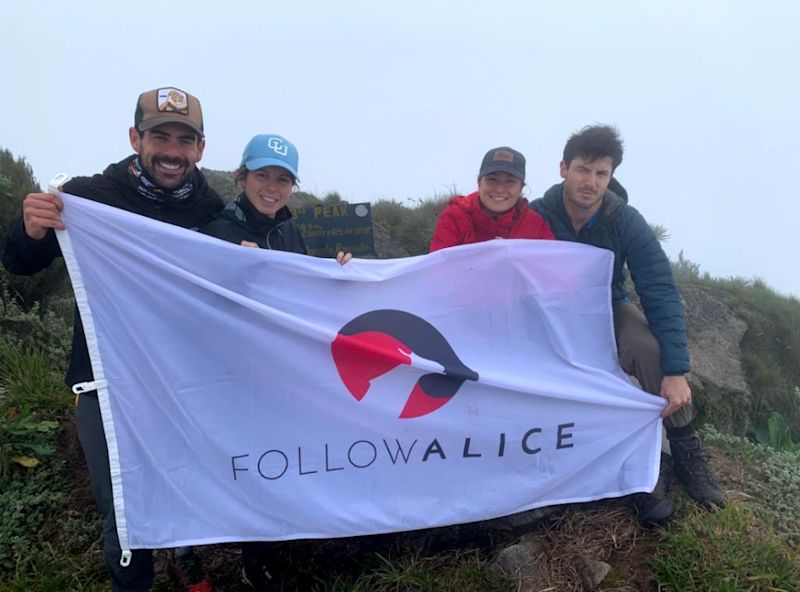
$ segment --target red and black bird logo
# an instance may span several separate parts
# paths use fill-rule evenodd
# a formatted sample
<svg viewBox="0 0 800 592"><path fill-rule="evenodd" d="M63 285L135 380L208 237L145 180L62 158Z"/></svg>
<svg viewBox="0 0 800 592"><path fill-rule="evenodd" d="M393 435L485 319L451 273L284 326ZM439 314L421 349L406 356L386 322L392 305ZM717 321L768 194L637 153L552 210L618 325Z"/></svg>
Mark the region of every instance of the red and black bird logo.
<svg viewBox="0 0 800 592"><path fill-rule="evenodd" d="M479 375L462 363L444 336L427 321L410 313L397 310L374 310L356 317L341 328L331 346L333 359L342 380L349 392L359 401L363 399L370 387L372 380L390 371L401 364L411 365L412 354L434 362L443 367L443 372L428 373L420 377L413 388L399 417L404 418L415 418L431 413L448 402L466 380L478 381Z"/></svg>

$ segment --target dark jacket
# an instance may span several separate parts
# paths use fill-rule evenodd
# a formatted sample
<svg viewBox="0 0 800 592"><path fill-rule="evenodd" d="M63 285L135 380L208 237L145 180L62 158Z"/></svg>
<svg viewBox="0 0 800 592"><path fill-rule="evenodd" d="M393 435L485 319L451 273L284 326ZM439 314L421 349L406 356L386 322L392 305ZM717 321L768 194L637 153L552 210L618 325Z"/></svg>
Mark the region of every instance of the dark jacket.
<svg viewBox="0 0 800 592"><path fill-rule="evenodd" d="M260 248L307 254L307 249L301 233L297 225L291 220L292 214L288 207L284 206L276 213L275 218L271 218L257 211L242 192L234 201L227 204L223 211L219 213L213 221L199 229L202 233L238 244L244 241L256 243Z"/></svg>
<svg viewBox="0 0 800 592"><path fill-rule="evenodd" d="M525 198L520 198L512 209L495 217L485 211L480 203L479 191L465 196L454 196L442 212L437 221L429 248L431 252L451 246L481 242L497 238L546 239L554 239L553 235L543 218L535 212L531 211Z"/></svg>
<svg viewBox="0 0 800 592"><path fill-rule="evenodd" d="M597 216L591 220L576 235L563 204L563 182L550 188L542 198L535 200L530 206L542 215L549 224L557 239L583 243L610 250L615 254L612 284L612 298L615 302L627 298L625 265L630 272L650 329L661 346L661 370L666 375L680 375L690 371L690 365L682 307L673 277L670 263L654 233L642 215L614 192L607 191Z"/></svg>
<svg viewBox="0 0 800 592"><path fill-rule="evenodd" d="M205 178L199 170L195 170L192 180L194 190L183 199L150 199L137 192L138 180L127 170L135 154L117 163L109 165L103 173L88 177L77 177L67 182L63 187L64 192L186 228L195 228L208 222L224 206L221 198L207 183ZM20 275L31 275L47 267L61 252L54 232L50 230L42 240L33 240L25 234L22 216L10 223L7 239L2 252L2 263L9 272ZM92 380L91 366L81 322L76 308L75 313L72 352L65 382L69 385Z"/></svg>

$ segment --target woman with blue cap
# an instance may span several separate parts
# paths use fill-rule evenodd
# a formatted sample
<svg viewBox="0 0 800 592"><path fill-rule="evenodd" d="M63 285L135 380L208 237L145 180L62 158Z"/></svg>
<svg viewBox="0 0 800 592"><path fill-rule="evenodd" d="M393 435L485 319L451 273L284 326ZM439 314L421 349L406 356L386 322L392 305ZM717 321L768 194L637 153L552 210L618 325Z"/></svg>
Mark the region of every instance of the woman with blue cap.
<svg viewBox="0 0 800 592"><path fill-rule="evenodd" d="M290 197L298 182L298 151L292 143L282 136L271 134L261 134L252 138L245 148L240 165L235 174L235 181L242 190L241 194L224 208L217 218L199 230L206 234L245 246L307 254L307 249L299 228L292 220L292 215L287 205ZM343 265L353 256L349 253L339 252L336 260Z"/></svg>
<svg viewBox="0 0 800 592"><path fill-rule="evenodd" d="M298 151L292 143L282 136L271 134L261 134L252 138L245 148L240 165L235 174L235 181L242 190L239 196L222 210L213 221L199 229L203 233L244 246L307 254L307 249L299 228L292 219L292 214L287 204L298 182ZM280 567L277 563L276 542L247 542L242 544L243 579L257 591L277 589ZM352 258L352 254L339 251L337 261L344 265Z"/></svg>

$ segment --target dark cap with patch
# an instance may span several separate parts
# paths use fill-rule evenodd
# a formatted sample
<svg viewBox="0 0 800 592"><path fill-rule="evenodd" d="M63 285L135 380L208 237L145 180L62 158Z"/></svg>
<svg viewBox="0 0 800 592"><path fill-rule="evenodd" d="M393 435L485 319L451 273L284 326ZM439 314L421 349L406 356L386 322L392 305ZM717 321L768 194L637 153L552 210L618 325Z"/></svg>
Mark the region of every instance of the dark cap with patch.
<svg viewBox="0 0 800 592"><path fill-rule="evenodd" d="M506 172L518 178L523 181L525 180L525 158L521 153L509 147L499 147L488 151L484 157L481 165L478 177L480 178L491 173L498 172Z"/></svg>
<svg viewBox="0 0 800 592"><path fill-rule="evenodd" d="M135 128L141 132L149 130L157 126L167 123L178 123L190 127L202 137L204 137L202 112L199 100L194 96L179 89L171 87L164 87L144 92L139 96L135 113Z"/></svg>

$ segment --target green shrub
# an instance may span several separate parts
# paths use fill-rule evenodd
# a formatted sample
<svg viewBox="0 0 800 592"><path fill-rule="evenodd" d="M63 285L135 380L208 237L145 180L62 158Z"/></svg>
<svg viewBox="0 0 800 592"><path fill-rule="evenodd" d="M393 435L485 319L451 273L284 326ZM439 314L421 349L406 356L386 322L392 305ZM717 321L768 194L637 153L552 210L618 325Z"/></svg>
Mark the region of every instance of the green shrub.
<svg viewBox="0 0 800 592"><path fill-rule="evenodd" d="M660 590L678 592L750 592L800 589L800 566L796 553L782 544L780 539L762 526L754 514L741 506L730 504L724 510L710 513L693 505L685 519L681 523L663 531L655 556L651 561ZM679 511L685 512L687 507L679 507Z"/></svg>
<svg viewBox="0 0 800 592"><path fill-rule="evenodd" d="M19 345L34 347L47 353L58 370L62 373L66 368L65 364L71 347L74 300L71 294L62 296L52 297L42 302L37 302L26 308L13 298L0 286L0 334L4 340Z"/></svg>
<svg viewBox="0 0 800 592"><path fill-rule="evenodd" d="M700 265L690 260L684 256L683 250L680 250L678 257L678 261L671 261L673 276L677 282L681 282L690 283L701 279L700 270Z"/></svg>
<svg viewBox="0 0 800 592"><path fill-rule="evenodd" d="M749 500L749 506L764 524L770 525L792 545L796 546L800 544L800 451L781 451L728 434L721 433L710 426L705 426L702 430L704 441L720 447L744 463L743 489Z"/></svg>
<svg viewBox="0 0 800 592"><path fill-rule="evenodd" d="M9 150L0 149L0 244L4 244L6 232L10 222L22 214L22 201L28 193L42 191L34 178L32 169L24 158L15 158ZM63 288L67 275L63 261L59 261L48 268L32 276L13 276L0 267L0 290L4 290L19 302L28 307Z"/></svg>
<svg viewBox="0 0 800 592"><path fill-rule="evenodd" d="M30 561L30 570L17 576L13 581L5 582L0 581L0 592L107 592L109 588L107 577L103 577L105 573L105 565L101 562L97 561L87 564L86 557L67 557L59 555L48 549L37 551Z"/></svg>
<svg viewBox="0 0 800 592"><path fill-rule="evenodd" d="M43 465L16 478L4 489L0 489L0 592L98 592L108 589L108 578L98 545L99 520L91 508L84 511L66 508L66 504L70 485L68 471L62 459Z"/></svg>
<svg viewBox="0 0 800 592"><path fill-rule="evenodd" d="M791 427L787 421L780 413L773 411L768 418L765 424L762 424L756 431L756 438L759 443L769 446L777 450L791 452L800 451L800 443L793 441Z"/></svg>
<svg viewBox="0 0 800 592"><path fill-rule="evenodd" d="M380 200L374 203L372 207L373 223L381 225L388 229L391 240L399 244L411 256L419 255L427 253L429 245L438 216L451 197L441 195L426 199L417 201L415 207L409 207L401 202L386 200Z"/></svg>
<svg viewBox="0 0 800 592"><path fill-rule="evenodd" d="M338 192L329 192L322 198L321 203L328 205L332 205L336 204L347 203L341 196Z"/></svg>
<svg viewBox="0 0 800 592"><path fill-rule="evenodd" d="M400 202L392 200L378 200L372 204L372 213L373 223L380 223L391 229L399 228L408 210L407 206Z"/></svg>
<svg viewBox="0 0 800 592"><path fill-rule="evenodd" d="M400 239L411 255L427 254L437 219L451 197L442 195L417 201L417 205L411 212L411 216L406 220L401 228Z"/></svg>
<svg viewBox="0 0 800 592"><path fill-rule="evenodd" d="M42 545L41 531L57 513L64 501L64 491L67 485L65 477L63 462L57 462L50 465L43 465L13 480L0 491L0 574L25 571L25 565Z"/></svg>
<svg viewBox="0 0 800 592"><path fill-rule="evenodd" d="M693 406L696 412L696 420L699 424L710 423L722 431L734 434L747 434L752 427L751 404L751 395L745 392L737 393L727 393L723 396L710 397L703 388L699 387L692 390Z"/></svg>
<svg viewBox="0 0 800 592"><path fill-rule="evenodd" d="M39 419L26 407L6 406L2 396L0 396L0 402L3 410L0 414L0 486L8 480L11 474L12 468L15 464L30 468L38 466L42 458L51 455L55 452L54 436L59 427L59 422Z"/></svg>

